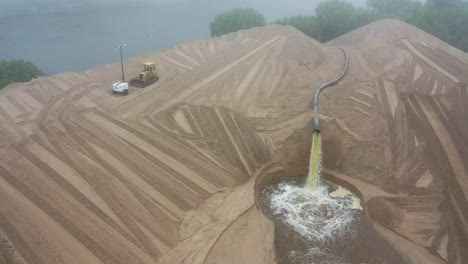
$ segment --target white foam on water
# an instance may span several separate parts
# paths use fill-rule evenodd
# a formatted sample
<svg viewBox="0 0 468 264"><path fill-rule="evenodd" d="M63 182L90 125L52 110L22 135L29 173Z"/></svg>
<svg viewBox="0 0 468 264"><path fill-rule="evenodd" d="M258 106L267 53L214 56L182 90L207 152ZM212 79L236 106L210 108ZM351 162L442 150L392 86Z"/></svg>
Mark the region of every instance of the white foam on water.
<svg viewBox="0 0 468 264"><path fill-rule="evenodd" d="M329 196L327 187L321 186L315 191L309 191L309 189L294 185L287 182L282 182L269 189L268 194L267 203L275 217L280 219L305 238L311 241L323 242L332 241L352 232L352 224L356 211L353 204L354 196L350 195L341 198Z"/></svg>

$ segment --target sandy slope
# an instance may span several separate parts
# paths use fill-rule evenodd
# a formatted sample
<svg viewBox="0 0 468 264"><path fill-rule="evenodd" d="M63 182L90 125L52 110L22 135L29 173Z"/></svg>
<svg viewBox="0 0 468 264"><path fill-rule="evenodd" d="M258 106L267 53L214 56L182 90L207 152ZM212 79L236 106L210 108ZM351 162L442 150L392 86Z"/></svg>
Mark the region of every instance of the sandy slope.
<svg viewBox="0 0 468 264"><path fill-rule="evenodd" d="M133 89L128 97L114 97L108 87L120 76L118 64L99 67L82 73L65 73L50 77L43 77L26 84L14 84L0 92L0 256L9 263L275 263L273 225L257 207L254 196L272 176L305 174L310 144L311 99L316 87L323 82L332 79L341 71L342 57L339 51L310 39L291 27L270 26L236 33L207 41L198 41L131 59L126 62L127 76L137 75L142 61L155 60L162 79L146 89ZM344 47L351 55L350 75L337 86L324 93L321 103L327 177L348 184L367 201L367 210L383 234L416 263L464 263L468 258L465 248L468 244L468 117L467 96L468 56L437 39L400 21L384 19L331 41L330 45Z"/></svg>

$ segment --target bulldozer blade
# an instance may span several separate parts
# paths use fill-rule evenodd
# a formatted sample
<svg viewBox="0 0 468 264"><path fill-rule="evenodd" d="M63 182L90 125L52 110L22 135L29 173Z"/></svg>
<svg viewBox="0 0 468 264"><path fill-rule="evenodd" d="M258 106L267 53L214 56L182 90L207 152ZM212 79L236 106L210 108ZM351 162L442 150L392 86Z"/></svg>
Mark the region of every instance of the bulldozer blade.
<svg viewBox="0 0 468 264"><path fill-rule="evenodd" d="M133 79L130 81L130 85L136 87L143 88L147 86L145 84L144 81L137 79Z"/></svg>

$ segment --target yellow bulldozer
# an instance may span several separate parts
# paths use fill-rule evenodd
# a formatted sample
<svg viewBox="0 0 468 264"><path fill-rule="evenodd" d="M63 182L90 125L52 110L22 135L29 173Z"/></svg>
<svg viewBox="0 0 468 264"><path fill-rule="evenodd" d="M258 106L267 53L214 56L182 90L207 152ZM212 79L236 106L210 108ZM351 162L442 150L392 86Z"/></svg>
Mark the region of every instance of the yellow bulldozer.
<svg viewBox="0 0 468 264"><path fill-rule="evenodd" d="M155 63L151 62L147 62L143 64L144 68L143 72L140 73L138 77L135 78L130 81L130 85L135 87L139 87L143 88L149 85L154 83L159 80L158 73L157 75Z"/></svg>

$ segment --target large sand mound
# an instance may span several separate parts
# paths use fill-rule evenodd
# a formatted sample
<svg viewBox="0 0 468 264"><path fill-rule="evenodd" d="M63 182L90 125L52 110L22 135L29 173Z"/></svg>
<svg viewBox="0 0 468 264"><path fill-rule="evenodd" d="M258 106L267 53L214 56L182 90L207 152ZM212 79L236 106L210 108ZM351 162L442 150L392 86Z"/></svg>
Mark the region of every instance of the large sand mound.
<svg viewBox="0 0 468 264"><path fill-rule="evenodd" d="M131 59L126 62L127 76L137 75L143 61L156 61L162 80L145 89L133 89L128 97L114 97L110 89L111 83L120 77L119 64L104 66L80 73L65 73L50 77L43 77L26 84L13 84L0 92L0 263L218 263L275 263L273 224L256 205L255 198L261 188L274 177L305 175L311 138L311 98L319 84L334 78L341 71L342 59L340 51L312 40L291 27L270 26L236 33L207 41L198 41ZM326 91L321 99L321 113L324 141L326 177L347 184L362 196L378 230L401 252L417 263L462 263L467 260L468 230L468 79L468 55L401 21L382 20L331 41L331 45L343 47L350 52L350 73L339 85Z"/></svg>

